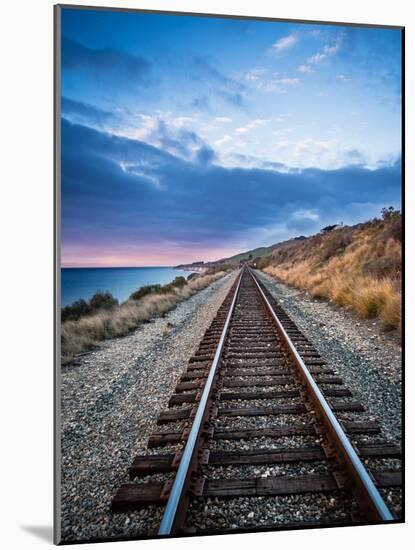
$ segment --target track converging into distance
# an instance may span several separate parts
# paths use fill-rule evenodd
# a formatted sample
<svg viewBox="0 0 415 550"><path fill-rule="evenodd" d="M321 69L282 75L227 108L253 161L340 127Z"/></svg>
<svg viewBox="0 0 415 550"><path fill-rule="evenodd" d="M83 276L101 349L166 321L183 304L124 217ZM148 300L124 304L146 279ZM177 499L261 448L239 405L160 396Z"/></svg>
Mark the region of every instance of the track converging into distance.
<svg viewBox="0 0 415 550"><path fill-rule="evenodd" d="M244 265L178 383L166 409L158 418L159 431L149 437L147 453L134 459L129 471L131 482L120 487L112 500L112 513L123 513L154 505L164 507L158 533L148 533L161 536L324 525L388 522L398 519L388 506L385 491L401 487L400 448L383 440L378 422L365 416L364 409L273 297L250 267ZM238 517L226 521L213 511L242 498L249 522L239 522ZM277 512L265 513L268 500Z"/></svg>

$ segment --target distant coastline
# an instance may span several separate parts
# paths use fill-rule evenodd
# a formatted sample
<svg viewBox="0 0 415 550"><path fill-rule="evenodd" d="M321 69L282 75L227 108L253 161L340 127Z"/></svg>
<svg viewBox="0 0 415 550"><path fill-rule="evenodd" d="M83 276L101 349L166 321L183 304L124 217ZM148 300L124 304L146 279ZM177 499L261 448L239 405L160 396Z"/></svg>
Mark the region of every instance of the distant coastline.
<svg viewBox="0 0 415 550"><path fill-rule="evenodd" d="M208 267L207 265L203 266L197 267L190 265L181 265L183 266L178 266L173 269L189 272L203 273L207 271Z"/></svg>

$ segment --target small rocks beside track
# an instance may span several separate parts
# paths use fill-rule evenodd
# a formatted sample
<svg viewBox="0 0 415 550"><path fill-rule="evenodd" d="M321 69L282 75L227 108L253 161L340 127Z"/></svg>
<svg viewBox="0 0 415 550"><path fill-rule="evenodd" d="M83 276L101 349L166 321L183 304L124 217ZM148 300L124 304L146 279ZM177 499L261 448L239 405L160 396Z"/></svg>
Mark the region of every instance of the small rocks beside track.
<svg viewBox="0 0 415 550"><path fill-rule="evenodd" d="M161 508L152 506L145 510L114 516L110 513L111 499L119 485L129 481L126 473L133 457L146 449L148 436L159 428L156 424L157 417L166 404L178 380L234 281L236 273L231 273L183 302L163 317L144 324L128 336L103 342L100 348L77 357L76 362L63 368L61 375L61 426L62 432L61 507L62 540L66 542L139 535L157 529L161 516Z"/></svg>
<svg viewBox="0 0 415 550"><path fill-rule="evenodd" d="M374 320L362 320L351 312L340 308L326 301L315 298L307 293L277 281L267 274L257 271L258 276L304 334L316 347L329 366L335 368L357 400L364 404L367 414L378 420L381 425L383 434L390 440L398 444L401 440L402 418L402 356L400 343L394 335L383 332L379 323Z"/></svg>

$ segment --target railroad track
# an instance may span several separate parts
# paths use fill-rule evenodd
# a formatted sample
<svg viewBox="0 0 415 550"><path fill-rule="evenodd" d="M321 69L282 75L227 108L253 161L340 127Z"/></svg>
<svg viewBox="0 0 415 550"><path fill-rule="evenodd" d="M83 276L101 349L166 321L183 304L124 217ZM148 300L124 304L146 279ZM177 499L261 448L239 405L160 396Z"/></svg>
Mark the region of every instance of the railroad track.
<svg viewBox="0 0 415 550"><path fill-rule="evenodd" d="M398 520L399 510L391 511L384 499L390 490L398 491L401 485L400 448L382 439L377 421L367 418L364 409L275 300L249 267L243 267L170 398L168 409L160 414L158 420L161 430L149 438L147 455L135 457L129 471L131 482L119 488L111 503L112 513L123 513L154 505L165 507L158 535L232 531L244 528L252 530L315 525L386 522ZM224 519L222 511L232 509L229 503L233 503L235 512Z"/></svg>

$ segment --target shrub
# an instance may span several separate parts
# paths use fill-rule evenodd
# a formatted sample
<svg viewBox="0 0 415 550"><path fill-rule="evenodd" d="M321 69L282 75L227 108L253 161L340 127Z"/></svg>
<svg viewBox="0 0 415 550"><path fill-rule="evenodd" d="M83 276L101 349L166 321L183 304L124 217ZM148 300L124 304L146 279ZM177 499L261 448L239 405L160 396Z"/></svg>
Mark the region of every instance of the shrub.
<svg viewBox="0 0 415 550"><path fill-rule="evenodd" d="M62 322L79 319L81 317L87 315L92 311L90 306L85 300L81 299L74 302L70 305L68 305L62 308L61 315Z"/></svg>
<svg viewBox="0 0 415 550"><path fill-rule="evenodd" d="M93 295L93 296L90 300L89 305L92 311L93 310L106 309L110 309L118 305L118 300L113 297L111 293L107 292L101 292L99 291Z"/></svg>
<svg viewBox="0 0 415 550"><path fill-rule="evenodd" d="M328 259L344 250L353 240L353 233L344 228L339 230L334 230L327 234L322 242L321 247L321 259L326 262Z"/></svg>
<svg viewBox="0 0 415 550"><path fill-rule="evenodd" d="M269 266L272 260L272 256L270 255L266 255L256 260L258 270L259 269L264 269L264 268Z"/></svg>
<svg viewBox="0 0 415 550"><path fill-rule="evenodd" d="M131 300L139 300L145 296L155 293L160 293L161 291L161 285L159 284L156 284L152 285L146 285L142 287L136 291L131 294L130 297Z"/></svg>
<svg viewBox="0 0 415 550"><path fill-rule="evenodd" d="M80 318L91 314L101 309L111 309L118 305L118 301L108 292L98 292L90 299L89 303L82 299L77 300L70 305L65 306L61 311L61 318L62 322L80 319Z"/></svg>
<svg viewBox="0 0 415 550"><path fill-rule="evenodd" d="M174 289L182 288L187 284L187 280L182 276L178 276L171 282L163 286L159 284L150 285L146 285L142 287L130 295L130 300L139 300L148 295L153 294L165 294L174 291Z"/></svg>
<svg viewBox="0 0 415 550"><path fill-rule="evenodd" d="M395 212L391 215L387 215L385 219L385 223L383 232L382 236L386 241L388 238L392 238L401 243L402 241L402 217L399 212Z"/></svg>
<svg viewBox="0 0 415 550"><path fill-rule="evenodd" d="M321 233L327 233L334 230L334 229L338 227L338 225L336 224L332 225L329 225L321 229Z"/></svg>
<svg viewBox="0 0 415 550"><path fill-rule="evenodd" d="M160 292L164 294L174 292L177 290L182 288L187 285L187 283L186 279L182 276L178 276L171 282L161 287Z"/></svg>
<svg viewBox="0 0 415 550"><path fill-rule="evenodd" d="M186 285L187 283L187 281L185 277L181 276L177 276L172 282L166 285L162 288L165 288L167 292L171 289L174 288L180 288Z"/></svg>

